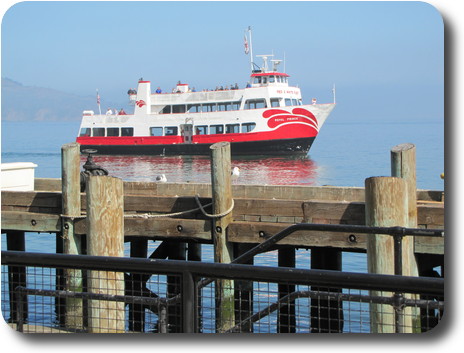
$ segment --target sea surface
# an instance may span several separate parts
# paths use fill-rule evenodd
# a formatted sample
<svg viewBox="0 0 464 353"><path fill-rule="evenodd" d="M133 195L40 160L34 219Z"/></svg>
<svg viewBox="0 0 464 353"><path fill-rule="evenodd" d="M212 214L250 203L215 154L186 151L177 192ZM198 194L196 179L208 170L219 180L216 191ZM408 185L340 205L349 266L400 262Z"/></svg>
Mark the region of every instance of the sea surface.
<svg viewBox="0 0 464 353"><path fill-rule="evenodd" d="M444 181L439 177L444 170L444 122L398 123L378 122L360 123L336 122L328 120L325 124L307 156L301 157L266 157L260 156L232 157L232 165L240 167L241 174L237 184L304 185L363 186L366 178L374 176L390 176L390 149L400 143L413 143L416 147L417 171L417 185L419 189L444 190ZM16 162L32 162L38 165L34 176L44 178L61 178L61 145L74 141L79 128L79 122L1 122L1 163ZM169 182L186 182L205 183L210 182L210 162L208 156L94 156L95 162L105 168L114 176L133 181L153 181L159 174L165 174ZM27 233L26 251L50 252L54 250L54 237L47 234ZM365 255L344 253L343 262L343 271L365 272L367 267ZM271 252L257 258L257 264L275 265L277 255ZM304 250L299 250L297 257L297 266L307 267L309 254ZM202 254L206 261L210 261L212 257L210 248L205 247ZM2 236L2 249L6 248L4 236ZM85 157L81 158L81 164L85 163Z"/></svg>
<svg viewBox="0 0 464 353"><path fill-rule="evenodd" d="M390 176L390 149L400 143L413 143L416 147L417 171L417 185L419 189L444 190L444 181L439 177L444 170L444 124L440 122L400 123L361 123L333 122L329 120L323 127L309 154L303 157L232 157L232 165L240 167L241 173L237 184L302 185L364 186L364 180L371 176ZM34 176L44 178L61 178L61 145L75 141L80 122L2 122L1 129L1 163L16 162L32 162L38 165ZM165 174L169 182L186 182L205 183L210 182L210 157L134 156L94 156L95 162L105 168L114 176L133 181L154 181L157 175ZM369 310L367 304L363 304L357 309L348 308L349 320L345 320L345 332L369 332ZM26 251L37 252L55 252L55 236L50 234L26 233ZM366 254L343 252L342 270L352 272L367 272ZM272 251L255 257L255 265L277 266L277 251ZM296 252L296 268L310 268L310 251L299 248ZM202 261L213 261L212 245L202 244ZM203 327L203 332L214 332L214 320L205 319L214 313L205 309L203 317L210 326ZM160 242L149 242L149 254ZM6 250L6 237L2 235L2 250ZM53 315L39 319L54 321ZM271 315L272 325L276 325L276 316ZM360 327L351 326L351 322L360 323ZM303 317L310 317L308 312L302 312ZM127 243L125 253L130 252ZM262 332L256 326L254 332ZM6 313L10 309L1 307ZM86 161L82 156L81 165Z"/></svg>

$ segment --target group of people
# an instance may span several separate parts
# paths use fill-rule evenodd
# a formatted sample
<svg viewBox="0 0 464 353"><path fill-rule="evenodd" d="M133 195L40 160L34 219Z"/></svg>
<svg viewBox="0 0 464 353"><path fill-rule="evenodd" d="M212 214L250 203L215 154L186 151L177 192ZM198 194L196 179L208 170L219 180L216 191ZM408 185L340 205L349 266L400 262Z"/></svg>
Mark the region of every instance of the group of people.
<svg viewBox="0 0 464 353"><path fill-rule="evenodd" d="M106 112L106 115L126 115L126 113L122 107L119 111L116 109L115 108L113 112L113 109L109 108L108 108Z"/></svg>
<svg viewBox="0 0 464 353"><path fill-rule="evenodd" d="M236 82L235 85L225 86L218 86L217 85L215 89L204 89L203 92L209 91L213 91L234 90L238 90L239 88L238 84ZM128 92L129 95L136 94L137 92L136 90L131 88ZM154 93L159 94L163 93L162 88L158 87ZM181 91L177 88L179 87L176 87L172 89L172 93L181 93ZM193 87L187 92L196 92L196 91L195 87ZM248 88L252 86L249 82L246 84L246 88ZM180 84L180 81L177 83Z"/></svg>

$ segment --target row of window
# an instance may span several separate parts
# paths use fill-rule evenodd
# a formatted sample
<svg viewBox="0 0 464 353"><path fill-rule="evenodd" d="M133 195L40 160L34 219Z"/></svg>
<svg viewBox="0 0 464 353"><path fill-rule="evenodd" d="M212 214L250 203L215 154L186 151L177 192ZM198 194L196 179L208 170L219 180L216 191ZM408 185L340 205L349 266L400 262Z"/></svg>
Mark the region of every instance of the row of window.
<svg viewBox="0 0 464 353"><path fill-rule="evenodd" d="M253 83L258 84L264 84L277 82L280 83L288 83L288 78L284 76L255 76L254 79Z"/></svg>
<svg viewBox="0 0 464 353"><path fill-rule="evenodd" d="M197 113L202 112L206 113L220 111L218 112L227 111L240 110L241 101L232 101L230 102L196 104L192 104L184 105L186 104L169 105L165 106L160 112L160 114L192 113ZM246 110L267 108L267 103L265 99L250 99L245 101L244 108ZM291 106L302 105L301 99L296 99L284 98L285 106ZM271 107L277 107L282 106L280 102L282 98L271 98L270 101Z"/></svg>
<svg viewBox="0 0 464 353"><path fill-rule="evenodd" d="M236 123L237 124L229 124L221 125L223 124L205 125L195 125L194 130L196 135L220 134L229 133L237 133L241 132L244 133L253 131L257 124L254 123L244 123L240 124ZM108 128L97 127L95 128L82 128L80 132L80 137L105 137L134 136L134 129L125 127L121 128L116 128L112 127ZM177 136L179 133L179 126L167 126L165 127L150 127L150 136ZM183 134L182 130L180 134Z"/></svg>
<svg viewBox="0 0 464 353"><path fill-rule="evenodd" d="M82 128L80 132L80 137L84 136L89 137L91 136L96 137L102 137L109 136L107 137L129 136L134 136L134 128L130 127L116 128L113 127L109 128L95 127L97 128ZM105 133L106 130L106 135Z"/></svg>

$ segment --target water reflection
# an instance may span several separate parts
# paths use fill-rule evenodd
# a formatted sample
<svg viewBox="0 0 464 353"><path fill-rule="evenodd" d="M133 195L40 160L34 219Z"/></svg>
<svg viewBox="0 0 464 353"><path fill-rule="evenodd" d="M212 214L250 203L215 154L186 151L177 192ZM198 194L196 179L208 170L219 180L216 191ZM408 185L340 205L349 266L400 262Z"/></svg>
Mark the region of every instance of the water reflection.
<svg viewBox="0 0 464 353"><path fill-rule="evenodd" d="M210 182L210 159L206 156L112 156L98 155L94 157L95 163L107 169L111 175L130 181L154 181L157 175L165 174L169 182L183 182L206 183ZM319 177L319 166L309 156L287 157L240 156L232 158L232 166L240 167L240 177L237 183L242 184L297 185L316 185ZM84 155L81 160L82 164L86 161L86 157Z"/></svg>

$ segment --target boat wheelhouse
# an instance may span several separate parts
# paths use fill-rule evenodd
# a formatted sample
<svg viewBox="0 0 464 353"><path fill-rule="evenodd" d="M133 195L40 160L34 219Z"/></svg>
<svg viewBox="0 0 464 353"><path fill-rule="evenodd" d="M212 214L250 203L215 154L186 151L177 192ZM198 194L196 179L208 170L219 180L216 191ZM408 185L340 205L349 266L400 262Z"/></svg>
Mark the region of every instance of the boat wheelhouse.
<svg viewBox="0 0 464 353"><path fill-rule="evenodd" d="M236 85L208 90L197 91L186 83L178 82L172 92L164 93L158 88L153 93L151 82L140 79L136 90L130 89L128 93L130 102L134 107L134 113L110 112L103 114L96 114L92 111L84 111L77 142L81 144L81 149L96 149L98 154L119 154L186 155L206 155L210 153L209 147L215 143L225 141L231 142L231 152L235 155L274 155L307 154L319 131L335 105L335 101L327 104L318 104L314 98L310 104L303 104L300 88L288 84L289 75L276 69L280 60L272 60L272 69L268 69L268 59L272 55L263 55L264 65L258 69L251 70L250 81L242 88Z"/></svg>

